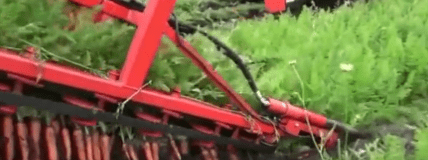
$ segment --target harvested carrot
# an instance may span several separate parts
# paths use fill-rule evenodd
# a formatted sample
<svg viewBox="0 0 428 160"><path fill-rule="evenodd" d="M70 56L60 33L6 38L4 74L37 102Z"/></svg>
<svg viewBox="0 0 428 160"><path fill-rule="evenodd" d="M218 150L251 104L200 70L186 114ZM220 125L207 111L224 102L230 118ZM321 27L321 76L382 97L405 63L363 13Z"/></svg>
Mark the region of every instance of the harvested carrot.
<svg viewBox="0 0 428 160"><path fill-rule="evenodd" d="M204 160L212 160L212 158L208 150L208 149L201 147L201 152Z"/></svg>
<svg viewBox="0 0 428 160"><path fill-rule="evenodd" d="M91 135L87 134L85 134L86 154L87 160L93 160L93 156L92 145L92 140Z"/></svg>
<svg viewBox="0 0 428 160"><path fill-rule="evenodd" d="M159 160L159 147L157 142L152 142L151 146L152 148L152 150L153 160Z"/></svg>
<svg viewBox="0 0 428 160"><path fill-rule="evenodd" d="M62 127L61 130L61 136L62 142L62 146L61 146L64 153L63 152L64 159L69 160L71 160L72 151L71 146L70 134L68 128L64 127Z"/></svg>
<svg viewBox="0 0 428 160"><path fill-rule="evenodd" d="M230 153L229 155L229 159L232 160L239 160L239 159L236 153Z"/></svg>
<svg viewBox="0 0 428 160"><path fill-rule="evenodd" d="M129 156L131 160L138 160L138 157L134 147L132 144L128 144L128 150Z"/></svg>
<svg viewBox="0 0 428 160"><path fill-rule="evenodd" d="M94 160L101 160L100 142L99 134L100 133L96 130L95 129L92 135L92 137L93 157Z"/></svg>
<svg viewBox="0 0 428 160"><path fill-rule="evenodd" d="M73 132L73 137L75 146L74 147L76 151L77 156L76 154L78 160L86 160L85 146L84 143L82 132L82 130L78 128L75 128Z"/></svg>
<svg viewBox="0 0 428 160"><path fill-rule="evenodd" d="M58 158L58 154L56 142L56 139L53 127L51 126L46 126L45 133L45 137L46 147L47 157L45 157L49 160L57 160Z"/></svg>
<svg viewBox="0 0 428 160"><path fill-rule="evenodd" d="M30 122L29 123L29 132L31 144L31 155L32 159L36 160L40 160L41 159L40 148L40 143L41 127L41 123L39 119L35 118L31 118Z"/></svg>
<svg viewBox="0 0 428 160"><path fill-rule="evenodd" d="M52 119L51 124L52 127L55 135L58 135L60 131L60 124L57 119Z"/></svg>
<svg viewBox="0 0 428 160"><path fill-rule="evenodd" d="M171 135L167 136L169 137L171 152L171 157L173 157L175 159L181 159L181 154L180 156L179 150L176 144L174 139L173 139Z"/></svg>
<svg viewBox="0 0 428 160"><path fill-rule="evenodd" d="M17 138L18 142L17 146L18 144L20 158L23 160L28 160L29 152L28 141L27 137L28 135L27 128L24 122L22 121L18 121L16 124Z"/></svg>
<svg viewBox="0 0 428 160"><path fill-rule="evenodd" d="M151 147L150 142L144 142L143 147L144 150L142 151L146 154L145 155L146 160L153 160L152 152L151 149L152 151Z"/></svg>
<svg viewBox="0 0 428 160"><path fill-rule="evenodd" d="M0 147L2 150L3 148L2 153L3 151L2 158L5 160L12 160L14 157L14 137L13 133L14 129L13 124L13 120L11 115L5 115L3 116L2 117L2 128L1 126L2 131L1 131L3 138L4 136L4 141L3 146Z"/></svg>
<svg viewBox="0 0 428 160"><path fill-rule="evenodd" d="M152 142L152 148L153 156L153 160L159 160L159 146L158 142Z"/></svg>
<svg viewBox="0 0 428 160"><path fill-rule="evenodd" d="M236 148L231 145L229 145L228 144L227 149L229 153L228 152L229 156L229 159L232 160L239 160L239 157L238 157Z"/></svg>
<svg viewBox="0 0 428 160"><path fill-rule="evenodd" d="M110 138L111 139L106 133L102 133L100 137L100 148L102 156L102 160L110 160L110 152L112 144L111 146L110 142Z"/></svg>
<svg viewBox="0 0 428 160"><path fill-rule="evenodd" d="M122 142L122 151L125 155L127 159L127 160L131 160L130 153L129 155L128 148L128 144L124 142Z"/></svg>
<svg viewBox="0 0 428 160"><path fill-rule="evenodd" d="M211 148L213 149L210 149L211 156L213 160L218 160L218 156L217 152L215 148Z"/></svg>
<svg viewBox="0 0 428 160"><path fill-rule="evenodd" d="M189 151L188 150L189 146L188 148L188 143L186 139L181 139L179 143L180 143L180 150L181 154L186 155L187 155Z"/></svg>

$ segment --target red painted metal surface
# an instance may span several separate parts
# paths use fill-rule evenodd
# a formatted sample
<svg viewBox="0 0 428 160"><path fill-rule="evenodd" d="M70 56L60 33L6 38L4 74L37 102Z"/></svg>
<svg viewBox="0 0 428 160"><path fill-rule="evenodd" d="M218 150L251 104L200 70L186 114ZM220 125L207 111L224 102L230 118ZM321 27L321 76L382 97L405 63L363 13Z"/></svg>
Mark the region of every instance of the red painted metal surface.
<svg viewBox="0 0 428 160"><path fill-rule="evenodd" d="M162 109L163 116L157 117L139 112L135 112L138 118L158 123L167 123L170 117L181 118L184 114L215 122L213 128L208 128L204 125L191 124L195 129L208 134L218 134L221 129L234 130L232 138L252 139L241 136L239 131L246 131L259 134L259 139L264 136L268 142L273 142L273 136L277 134L284 136L289 135L297 136L304 132L313 132L316 136L321 137L327 133L325 126L327 120L324 116L295 107L290 104L271 99L270 111L282 115L281 123L276 124L262 120L260 115L246 102L244 98L234 91L228 84L198 52L190 43L179 37L175 30L168 25L167 21L175 4L175 0L150 0L144 12L137 11L128 9L111 1L93 0L88 1L82 0L74 0L74 2L90 7L98 4L104 6L101 15L119 18L136 25L137 29L132 42L122 71L112 71L108 80L67 66L45 62L41 71L39 63L32 58L34 53L21 55L9 50L0 49L0 70L8 73L8 77L16 80L15 92L21 92L23 83L38 87L44 87L42 82L50 82L77 89L92 92L101 100L95 104L90 103L65 95L64 100L79 107L95 109L92 106L98 106L98 110L103 111L105 102L115 103L127 99L140 88L147 75L163 34L169 37L187 57L209 77L243 112L249 113L253 120L249 121L245 115L201 101L181 96L179 90L170 93L166 93L147 88L143 89L133 97L132 101L157 107ZM285 1L265 0L267 9L271 12L276 12L285 9ZM96 125L96 120L86 120L73 117L73 121L86 126ZM338 136L334 132L327 144L333 144ZM152 136L160 136L161 132L154 132ZM6 90L11 89L0 85L0 89ZM311 126L306 125L306 115ZM156 143L154 148L148 151L156 152ZM144 135L150 132L142 130ZM276 127L281 128L279 133Z"/></svg>
<svg viewBox="0 0 428 160"><path fill-rule="evenodd" d="M139 17L141 17L143 13L133 10L131 10L125 7L111 1L105 1L103 4L102 12L113 17L120 19L122 19L136 25L138 23Z"/></svg>
<svg viewBox="0 0 428 160"><path fill-rule="evenodd" d="M286 0L264 0L265 4L265 6L266 10L270 13L276 13L280 12L285 11L286 7Z"/></svg>
<svg viewBox="0 0 428 160"><path fill-rule="evenodd" d="M137 25L137 29L128 52L127 57L120 75L120 81L126 85L134 87L138 87L142 85L145 78L153 61L159 45L164 29L175 4L175 0L151 0L147 2L147 6L144 12L141 17L138 17Z"/></svg>
<svg viewBox="0 0 428 160"><path fill-rule="evenodd" d="M64 95L63 98L64 101L71 104L85 109L97 111L103 111L105 110L101 109L105 107L103 106L100 107L102 108L95 107L98 105L92 103L70 95ZM94 126L97 124L97 120L95 119L83 119L78 117L72 116L71 119L74 122L81 125L86 126Z"/></svg>
<svg viewBox="0 0 428 160"><path fill-rule="evenodd" d="M186 97L174 97L162 92L145 88L131 100L141 103L151 105L201 118L222 122L228 124L245 128L250 128L251 124L246 119L243 115L220 109L220 107L204 102ZM97 93L124 100L136 92L139 88L127 86L117 82L106 79L65 66L62 66L57 64L46 62L43 69L43 76L42 80L64 85L70 87ZM28 77L35 78L38 74L37 66L38 62L22 57L11 51L0 50L0 69L4 71L22 75ZM271 124L257 122L254 124L260 126L262 132L269 133L273 133L274 130Z"/></svg>
<svg viewBox="0 0 428 160"><path fill-rule="evenodd" d="M269 99L271 105L269 106L268 110L273 113L277 113L277 114L287 118L291 118L302 122L306 122L306 118L312 125L323 127L326 126L327 120L327 118L323 116L307 110L294 106L287 102L283 102L273 99Z"/></svg>
<svg viewBox="0 0 428 160"><path fill-rule="evenodd" d="M93 22L103 22L108 20L112 18L111 17L103 12L99 12L93 15Z"/></svg>
<svg viewBox="0 0 428 160"><path fill-rule="evenodd" d="M94 6L95 5L99 4L104 0L69 0L69 1L77 3L83 6L90 7Z"/></svg>
<svg viewBox="0 0 428 160"><path fill-rule="evenodd" d="M231 100L238 104L239 107L241 107L242 111L247 112L252 116L260 121L262 121L260 117L254 110L245 100L245 99L234 91L228 84L213 68L210 63L205 60L187 41L182 38L177 36L178 35L173 28L171 28L165 21L165 33L168 37L171 40L175 43L181 45L178 45L179 49L188 57L191 58L192 62L198 67L205 72L207 76L223 91L227 94L227 96L231 98ZM125 20L138 26L138 19L143 13L133 10L131 10L112 2L106 2L103 11L104 11L112 16ZM133 41L134 43L135 37Z"/></svg>
<svg viewBox="0 0 428 160"><path fill-rule="evenodd" d="M8 105L0 105L0 114L4 114L11 115L16 113L17 109L17 108L16 106Z"/></svg>
<svg viewBox="0 0 428 160"><path fill-rule="evenodd" d="M241 110L248 113L255 118L260 121L262 121L258 113L246 102L244 98L234 91L222 77L213 69L212 65L208 62L191 46L189 42L185 41L183 38L176 36L178 35L173 28L167 26L165 33L174 43L179 44L178 47L185 55L191 59L193 63L203 71L212 81L218 87L224 92L225 92L227 96L241 108Z"/></svg>
<svg viewBox="0 0 428 160"><path fill-rule="evenodd" d="M330 135L329 132L331 131L311 124L310 126L305 122L300 121L291 119L284 119L281 121L281 125L279 125L279 128L286 133L290 134L293 136L298 136L304 134L304 135L313 134L315 137L322 138L326 139L325 145L327 148L334 147L335 147L338 138L338 134L334 132L333 131Z"/></svg>
<svg viewBox="0 0 428 160"><path fill-rule="evenodd" d="M10 91L11 89L11 87L7 85L3 84L0 83L0 91Z"/></svg>

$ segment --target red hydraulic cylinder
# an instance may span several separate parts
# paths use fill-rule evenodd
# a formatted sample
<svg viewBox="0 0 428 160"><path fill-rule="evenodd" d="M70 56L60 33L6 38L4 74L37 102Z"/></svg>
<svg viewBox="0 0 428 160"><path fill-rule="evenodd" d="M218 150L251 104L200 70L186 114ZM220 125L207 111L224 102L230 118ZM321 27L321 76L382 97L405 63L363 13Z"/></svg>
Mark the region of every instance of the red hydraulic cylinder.
<svg viewBox="0 0 428 160"><path fill-rule="evenodd" d="M322 115L316 113L294 106L287 102L283 102L278 100L273 99L269 99L270 103L270 105L268 109L270 112L278 114L284 117L287 117L306 123L306 115L310 124L316 126L321 127L325 127L327 123L327 118Z"/></svg>

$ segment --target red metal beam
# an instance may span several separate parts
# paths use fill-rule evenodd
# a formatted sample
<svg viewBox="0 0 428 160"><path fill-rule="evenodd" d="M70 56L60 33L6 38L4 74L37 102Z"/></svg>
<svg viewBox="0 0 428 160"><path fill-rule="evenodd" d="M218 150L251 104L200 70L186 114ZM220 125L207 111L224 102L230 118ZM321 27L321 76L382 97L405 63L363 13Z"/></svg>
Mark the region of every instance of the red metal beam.
<svg viewBox="0 0 428 160"><path fill-rule="evenodd" d="M103 0L68 0L74 2L86 7L92 7L98 4L102 3Z"/></svg>
<svg viewBox="0 0 428 160"><path fill-rule="evenodd" d="M265 4L265 6L266 10L270 13L276 13L280 12L285 11L286 7L286 0L264 0Z"/></svg>
<svg viewBox="0 0 428 160"><path fill-rule="evenodd" d="M148 73L150 67L153 61L159 45L160 45L161 38L167 22L173 10L176 0L149 0L146 7L144 12L137 22L137 29L128 52L126 60L124 64L123 69L120 76L120 81L129 86L136 87L141 86Z"/></svg>
<svg viewBox="0 0 428 160"><path fill-rule="evenodd" d="M101 78L97 76L93 75L68 67L46 62L43 67L43 72L39 73L39 63L35 61L17 55L17 53L0 49L0 70L10 73L12 73L30 78L36 79L38 74L42 75L41 81L47 81L70 87L88 91L124 100L136 92L139 89L136 87L128 86L118 82ZM140 93L135 96L132 100L136 102L155 106L169 110L205 119L207 119L243 128L249 129L253 127L253 131L257 131L260 129L261 133L270 134L274 133L273 125L255 120L255 123L250 123L243 115L226 110L211 104L186 97L179 97L173 96L157 91L149 89L143 89Z"/></svg>
<svg viewBox="0 0 428 160"><path fill-rule="evenodd" d="M180 38L180 44L178 47L187 57L191 59L193 63L203 71L214 83L218 87L225 92L228 97L230 97L233 102L237 103L241 110L250 114L255 118L262 121L258 113L246 102L244 98L234 91L222 77L213 69L212 65L201 56L197 51L197 50L192 47L191 44L181 37L177 37L177 34L174 29L169 26L168 23L165 23L165 33L169 38L172 41L176 44L179 44L178 38ZM112 2L106 1L104 5L103 11L111 16L125 20L133 24L138 25L137 18L147 12L142 13L137 11L128 9L129 8L124 7Z"/></svg>
<svg viewBox="0 0 428 160"><path fill-rule="evenodd" d="M129 9L124 6L123 6L111 1L105 1L103 4L102 12L116 18L124 20L135 25L137 25L144 13Z"/></svg>
<svg viewBox="0 0 428 160"><path fill-rule="evenodd" d="M211 64L207 61L198 53L196 49L191 46L191 44L184 39L178 36L175 30L169 26L166 29L165 33L169 38L172 41L176 44L181 44L177 46L186 56L192 60L192 62L204 72L216 86L226 93L226 94L233 102L237 103L241 110L250 114L254 118L260 121L263 121L258 113L252 108L250 104L247 103L243 97L234 91L232 87L230 87L226 81L214 70Z"/></svg>

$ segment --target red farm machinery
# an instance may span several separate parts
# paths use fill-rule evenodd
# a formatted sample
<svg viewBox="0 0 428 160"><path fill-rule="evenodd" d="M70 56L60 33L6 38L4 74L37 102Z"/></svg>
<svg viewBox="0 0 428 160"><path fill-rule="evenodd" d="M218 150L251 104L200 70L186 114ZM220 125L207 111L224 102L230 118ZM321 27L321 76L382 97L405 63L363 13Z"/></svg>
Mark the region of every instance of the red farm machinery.
<svg viewBox="0 0 428 160"><path fill-rule="evenodd" d="M275 115L274 119L260 115L244 98L231 88L228 84L198 52L190 43L180 36L179 31L180 27L191 27L180 23L172 15L176 0L149 0L146 5L136 9L126 4L108 0L70 0L74 3L86 7L102 6L102 11L94 16L94 21L101 21L107 18L120 19L138 27L135 33L122 69L110 71L107 79L67 66L51 62L41 62L37 60L36 48L29 47L24 54L5 48L0 48L0 116L1 120L0 141L0 159L5 160L21 159L25 160L42 159L57 160L61 159L98 160L121 159L113 154L118 154L126 159L145 159L149 160L168 159L186 159L186 155L199 155L194 157L207 160L224 159L251 159L243 151L254 153L273 153L280 138L297 138L303 135L312 135L318 144L326 148L334 148L341 134L345 132L352 136L359 136L359 132L337 121L328 119L322 115L294 106L288 102L263 97L254 81L237 54L212 36L200 31L217 45L225 50L225 55L234 61L247 79L252 90L264 109ZM230 105L218 106L181 95L178 88L168 94L143 85L157 51L162 36L166 36L220 89L230 98ZM112 123L135 128L144 139L135 143L125 143L113 138L115 135L106 135L96 130L84 133L83 127L95 126L99 122ZM18 106L27 106L61 115L58 119L52 120L51 124L40 126L37 119L30 119L28 123L16 123L16 114ZM265 5L268 12L275 13L285 10L286 5L284 0L265 0ZM152 109L156 112L147 112L136 109L136 105ZM119 117L115 112L122 107L125 103L127 107ZM161 149L161 144L166 144L166 150ZM220 152L224 152L225 158L221 157ZM163 137L167 142L160 141Z"/></svg>

